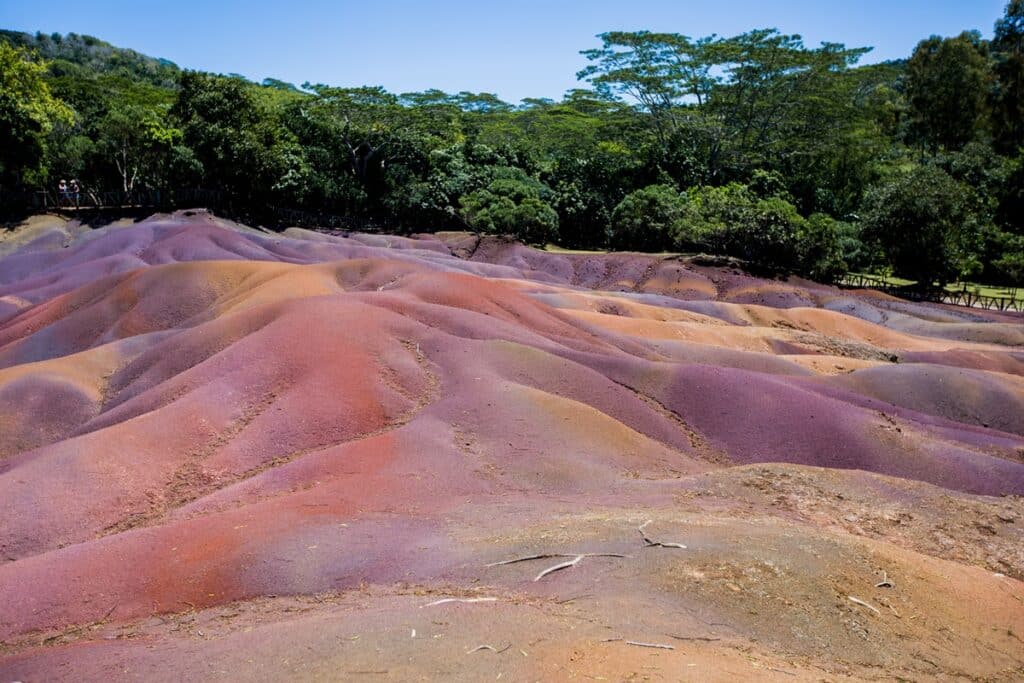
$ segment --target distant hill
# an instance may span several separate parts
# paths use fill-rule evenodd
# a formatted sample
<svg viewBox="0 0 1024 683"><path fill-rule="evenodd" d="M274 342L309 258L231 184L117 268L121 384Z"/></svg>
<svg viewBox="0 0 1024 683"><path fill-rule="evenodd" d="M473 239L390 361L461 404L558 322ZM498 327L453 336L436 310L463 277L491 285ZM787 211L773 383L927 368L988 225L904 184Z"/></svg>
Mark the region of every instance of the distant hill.
<svg viewBox="0 0 1024 683"><path fill-rule="evenodd" d="M53 76L74 75L83 69L94 74L106 74L124 76L160 87L175 87L181 69L171 61L148 56L130 49L116 47L96 37L71 33L64 35L57 33L47 35L40 32L34 34L0 29L0 40L12 45L32 48L51 63L50 69Z"/></svg>

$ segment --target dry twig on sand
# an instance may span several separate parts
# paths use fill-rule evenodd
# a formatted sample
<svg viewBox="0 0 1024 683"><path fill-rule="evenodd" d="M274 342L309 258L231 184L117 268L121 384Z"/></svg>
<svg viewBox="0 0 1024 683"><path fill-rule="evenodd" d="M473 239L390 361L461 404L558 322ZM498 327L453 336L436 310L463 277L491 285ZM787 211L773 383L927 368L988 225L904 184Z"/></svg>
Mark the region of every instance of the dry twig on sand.
<svg viewBox="0 0 1024 683"><path fill-rule="evenodd" d="M571 560L557 564L542 571L534 579L535 583L549 574L565 569L574 567L581 562L584 558L591 557L612 557L623 558L627 556L615 553L588 553L577 555Z"/></svg>
<svg viewBox="0 0 1024 683"><path fill-rule="evenodd" d="M515 558L511 559L487 564L485 567L493 567L513 564L521 562L560 557L574 557L577 555L558 553L546 553L544 554L540 554Z"/></svg>
<svg viewBox="0 0 1024 683"><path fill-rule="evenodd" d="M638 530L643 540L645 547L657 547L672 548L687 549L686 545L679 543L654 541L647 536L644 530L646 526L653 522L653 520L648 520L638 527Z"/></svg>
<svg viewBox="0 0 1024 683"><path fill-rule="evenodd" d="M553 558L573 558L567 561L557 564L544 570L534 578L534 581L538 581L547 575L561 570L576 566L585 558L590 557L607 557L624 558L629 556L618 553L585 553L577 554L555 553L543 553L496 562L485 565L487 567L491 567L507 565L523 562Z"/></svg>
<svg viewBox="0 0 1024 683"><path fill-rule="evenodd" d="M894 588L895 584L888 579L887 572L883 571L883 580L875 585L876 588Z"/></svg>
<svg viewBox="0 0 1024 683"><path fill-rule="evenodd" d="M609 638L602 641L607 643L612 642L623 642L628 645L640 647L643 647L659 649L674 650L674 646L663 644L642 642L638 641L625 640L622 638Z"/></svg>
<svg viewBox="0 0 1024 683"><path fill-rule="evenodd" d="M891 603L886 600L882 599L881 598L880 602L889 609L890 609L897 618L901 618L900 613L893 607Z"/></svg>
<svg viewBox="0 0 1024 683"><path fill-rule="evenodd" d="M538 581L547 575L561 570L576 566L581 561L585 558L582 554L569 561L557 564L544 570L535 577L534 582Z"/></svg>
<svg viewBox="0 0 1024 683"><path fill-rule="evenodd" d="M862 600L853 596L848 596L849 600L854 603L865 607L871 610L877 614L881 616L881 612L877 608Z"/></svg>
<svg viewBox="0 0 1024 683"><path fill-rule="evenodd" d="M450 603L469 603L494 602L499 599L496 597L482 597L478 598L446 598L434 601L430 603L421 606L421 608L435 606Z"/></svg>
<svg viewBox="0 0 1024 683"><path fill-rule="evenodd" d="M482 644L471 650L467 651L467 655L483 650L489 650L496 653L496 654L500 654L510 649L512 645L510 642L509 644L499 650L490 645L486 644Z"/></svg>
<svg viewBox="0 0 1024 683"><path fill-rule="evenodd" d="M694 636L682 636L674 634L668 634L671 638L682 641L697 641L712 642L722 640L718 637Z"/></svg>
<svg viewBox="0 0 1024 683"><path fill-rule="evenodd" d="M797 674L793 672L788 671L772 667L765 667L770 671L776 672L791 676L796 676Z"/></svg>
<svg viewBox="0 0 1024 683"><path fill-rule="evenodd" d="M665 644L653 643L649 643L643 642L626 640L625 644L633 646L649 648L671 650L675 650L674 646Z"/></svg>
<svg viewBox="0 0 1024 683"><path fill-rule="evenodd" d="M105 623L119 605L119 603L115 603L112 607L110 607L100 620L100 623Z"/></svg>

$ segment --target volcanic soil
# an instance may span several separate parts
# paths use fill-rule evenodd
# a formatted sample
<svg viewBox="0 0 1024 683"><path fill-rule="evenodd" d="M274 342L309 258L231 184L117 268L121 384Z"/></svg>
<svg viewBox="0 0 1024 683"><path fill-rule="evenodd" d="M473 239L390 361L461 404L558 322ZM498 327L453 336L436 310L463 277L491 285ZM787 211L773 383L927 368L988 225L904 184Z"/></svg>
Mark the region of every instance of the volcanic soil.
<svg viewBox="0 0 1024 683"><path fill-rule="evenodd" d="M794 278L769 280L684 257L544 252L505 240L455 233L410 236L264 232L194 211L91 227L40 216L0 234L0 681L363 680L1024 681L1024 316L901 301L874 292L841 290Z"/></svg>

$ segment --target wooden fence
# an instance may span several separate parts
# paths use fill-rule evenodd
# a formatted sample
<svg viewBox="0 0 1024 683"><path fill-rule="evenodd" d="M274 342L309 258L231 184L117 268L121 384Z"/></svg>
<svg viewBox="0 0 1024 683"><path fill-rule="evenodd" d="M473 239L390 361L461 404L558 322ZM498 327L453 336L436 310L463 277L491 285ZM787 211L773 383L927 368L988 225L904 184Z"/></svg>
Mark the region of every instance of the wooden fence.
<svg viewBox="0 0 1024 683"><path fill-rule="evenodd" d="M337 215L320 212L313 212L281 207L268 207L270 211L282 225L304 227L313 229L375 233L396 229L400 226L390 221L384 220Z"/></svg>
<svg viewBox="0 0 1024 683"><path fill-rule="evenodd" d="M77 192L37 191L32 197L32 209L48 211L71 212L82 210L99 210L145 208L163 208L193 206L218 206L223 204L225 197L221 191L193 188L195 189L161 190L102 191L87 189Z"/></svg>
<svg viewBox="0 0 1024 683"><path fill-rule="evenodd" d="M215 190L199 189L113 191L96 191L87 189L77 192L38 191L31 195L31 208L38 211L52 211L62 213L139 209L208 208L225 217L245 221L274 223L278 227L297 226L320 230L374 232L398 229L398 225L386 220L346 216L321 212L315 212L276 206L250 206L238 201L227 193Z"/></svg>
<svg viewBox="0 0 1024 683"><path fill-rule="evenodd" d="M847 274L838 283L840 287L849 288L874 289L904 299L964 306L991 310L1024 312L1024 300L1010 296L1005 297L985 295L966 289L952 291L934 288L924 289L914 286L901 286L893 284L880 277L861 274Z"/></svg>

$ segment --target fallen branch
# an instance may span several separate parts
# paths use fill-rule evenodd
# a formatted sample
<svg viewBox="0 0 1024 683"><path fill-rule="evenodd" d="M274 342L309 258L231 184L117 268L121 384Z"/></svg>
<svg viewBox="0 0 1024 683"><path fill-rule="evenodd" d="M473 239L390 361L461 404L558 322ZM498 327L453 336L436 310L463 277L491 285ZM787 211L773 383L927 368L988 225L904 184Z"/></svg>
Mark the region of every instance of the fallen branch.
<svg viewBox="0 0 1024 683"><path fill-rule="evenodd" d="M658 649L672 650L676 649L672 645L653 643L649 643L636 641L632 641L626 640L625 644L634 646Z"/></svg>
<svg viewBox="0 0 1024 683"><path fill-rule="evenodd" d="M648 537L644 531L644 528L654 521L652 520L648 520L638 527L638 531L642 537L645 547L657 547L672 548L687 549L686 545L679 543L654 541Z"/></svg>
<svg viewBox="0 0 1024 683"><path fill-rule="evenodd" d="M552 573L575 566L584 559L584 555L579 555L572 560L555 565L544 570L534 578L535 582Z"/></svg>
<svg viewBox="0 0 1024 683"><path fill-rule="evenodd" d="M112 607L107 610L107 611L100 620L100 623L105 623L119 605L119 603L115 603Z"/></svg>
<svg viewBox="0 0 1024 683"><path fill-rule="evenodd" d="M682 641L699 641L712 642L722 640L718 637L692 636L682 636L674 634L668 634L671 638Z"/></svg>
<svg viewBox="0 0 1024 683"><path fill-rule="evenodd" d="M601 641L606 643L615 642L623 642L628 645L660 649L674 650L675 649L672 645L668 645L653 643L648 643L636 641L625 640L622 638L608 638Z"/></svg>
<svg viewBox="0 0 1024 683"><path fill-rule="evenodd" d="M487 564L485 567L491 567L507 565L534 560L556 558L563 557L567 558L586 557L626 557L625 555L614 553L587 553L579 554L557 553L546 553L521 557L511 559Z"/></svg>
<svg viewBox="0 0 1024 683"><path fill-rule="evenodd" d="M875 607L860 599L853 596L848 596L848 599L852 602L859 605L866 607L874 612L879 615L882 613Z"/></svg>
<svg viewBox="0 0 1024 683"><path fill-rule="evenodd" d="M576 555L572 560L555 565L544 570L534 578L535 583L549 574L568 568L574 567L581 562L584 558L591 557L611 557L624 558L626 555L614 553L587 553Z"/></svg>
<svg viewBox="0 0 1024 683"><path fill-rule="evenodd" d="M771 671L780 673L791 676L796 676L797 674L793 672L788 671L772 667L765 667Z"/></svg>
<svg viewBox="0 0 1024 683"><path fill-rule="evenodd" d="M484 644L480 645L466 653L468 655L483 650L489 650L496 653L496 654L500 654L510 649L512 645L512 642L507 645L499 650L490 645Z"/></svg>
<svg viewBox="0 0 1024 683"><path fill-rule="evenodd" d="M574 557L576 556L571 554L551 553L544 553L546 554L541 554L522 557L496 562L485 565L485 567L491 567L507 565L523 562L558 557Z"/></svg>
<svg viewBox="0 0 1024 683"><path fill-rule="evenodd" d="M497 601L498 597L482 597L478 598L445 598L420 606L422 608L440 605L450 603L469 603L492 602Z"/></svg>
<svg viewBox="0 0 1024 683"><path fill-rule="evenodd" d="M886 600L881 600L881 604L885 606L890 609L897 618L901 618L901 616L897 610Z"/></svg>

